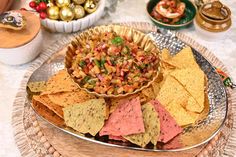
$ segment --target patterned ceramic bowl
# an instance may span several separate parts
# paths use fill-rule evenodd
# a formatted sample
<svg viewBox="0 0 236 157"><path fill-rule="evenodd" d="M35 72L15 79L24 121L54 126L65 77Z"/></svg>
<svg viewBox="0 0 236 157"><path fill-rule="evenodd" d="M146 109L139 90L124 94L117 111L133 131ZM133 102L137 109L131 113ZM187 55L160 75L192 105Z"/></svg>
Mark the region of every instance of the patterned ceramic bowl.
<svg viewBox="0 0 236 157"><path fill-rule="evenodd" d="M86 16L86 17L77 20L69 21L71 22L62 21L52 20L47 18L43 20L41 20L42 25L48 29L53 32L68 33L76 32L80 30L82 30L88 27L89 27L95 23L103 14L105 6L105 1L107 0L100 0L99 3L98 9L93 13Z"/></svg>

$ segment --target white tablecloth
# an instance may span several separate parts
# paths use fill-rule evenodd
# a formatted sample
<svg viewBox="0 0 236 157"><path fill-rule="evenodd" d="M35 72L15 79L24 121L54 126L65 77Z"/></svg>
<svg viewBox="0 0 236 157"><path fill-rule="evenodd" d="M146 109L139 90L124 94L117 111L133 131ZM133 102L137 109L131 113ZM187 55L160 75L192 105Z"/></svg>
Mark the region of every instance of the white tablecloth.
<svg viewBox="0 0 236 157"><path fill-rule="evenodd" d="M0 157L16 157L21 156L15 144L13 136L13 131L11 125L11 114L13 101L18 89L23 76L28 67L29 67L30 63L24 65L18 66L8 66L0 63ZM190 28L180 31L185 33L206 47L214 53L226 66L230 72L233 80L236 80L236 0L222 0L222 2L229 6L232 12L232 19L233 23L229 33L226 36L224 40L207 41L196 33L194 26ZM122 0L118 2L116 10L113 10L116 8L109 8L114 11L108 13L111 15L105 19L103 19L98 23L105 23L129 21L150 22L150 21L145 11L145 4L144 0ZM45 38L43 47L47 47L61 36L64 34L57 34L49 33L43 30L44 40ZM19 1L15 1L14 8L26 7L29 0L21 0Z"/></svg>

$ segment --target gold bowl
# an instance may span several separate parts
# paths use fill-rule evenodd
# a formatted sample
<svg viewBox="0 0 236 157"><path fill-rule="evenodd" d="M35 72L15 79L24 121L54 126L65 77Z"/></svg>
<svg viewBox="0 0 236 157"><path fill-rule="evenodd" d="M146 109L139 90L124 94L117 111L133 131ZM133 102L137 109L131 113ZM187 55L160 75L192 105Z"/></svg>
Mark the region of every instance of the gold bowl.
<svg viewBox="0 0 236 157"><path fill-rule="evenodd" d="M199 10L196 16L196 21L197 25L201 27L203 29L210 32L221 32L225 31L229 29L231 25L231 12L229 8L218 1L215 1L215 2L204 4Z"/></svg>
<svg viewBox="0 0 236 157"><path fill-rule="evenodd" d="M84 90L88 92L89 93L94 94L100 97L122 97L137 93L145 88L146 88L157 78L160 71L160 61L157 65L155 75L145 84L139 88L135 89L133 92L129 92L120 94L104 94L93 91L90 90L81 86L80 87L80 83L72 74L73 71L71 70L73 58L77 55L76 54L75 52L80 43L84 38L93 36L94 34L108 32L114 31L117 35L122 36L126 35L127 37L132 39L134 43L135 43L141 48L145 51L155 51L157 56L157 59L160 60L159 52L161 52L159 50L152 39L147 35L139 31L132 28L126 26L116 25L107 25L105 26L98 26L87 30L83 32L74 38L68 46L65 58L65 67L70 75L73 79L75 83L79 86L79 88Z"/></svg>

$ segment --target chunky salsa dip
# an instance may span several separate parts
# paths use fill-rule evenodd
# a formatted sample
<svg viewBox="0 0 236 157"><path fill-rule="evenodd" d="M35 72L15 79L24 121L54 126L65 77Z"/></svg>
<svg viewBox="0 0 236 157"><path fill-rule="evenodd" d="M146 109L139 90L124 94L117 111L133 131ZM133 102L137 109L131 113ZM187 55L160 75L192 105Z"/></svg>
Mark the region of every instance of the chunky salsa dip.
<svg viewBox="0 0 236 157"><path fill-rule="evenodd" d="M85 88L92 92L95 92L100 94L115 95L124 94L133 92L149 82L157 75L157 71L159 64L159 60L156 52L150 51L145 51L141 48L129 38L125 36L120 36L113 32L106 32L104 33L100 33L87 38L83 41L80 41L80 46L77 47L76 54L73 59L71 69L72 75L75 79L77 83L79 83L80 87Z"/></svg>

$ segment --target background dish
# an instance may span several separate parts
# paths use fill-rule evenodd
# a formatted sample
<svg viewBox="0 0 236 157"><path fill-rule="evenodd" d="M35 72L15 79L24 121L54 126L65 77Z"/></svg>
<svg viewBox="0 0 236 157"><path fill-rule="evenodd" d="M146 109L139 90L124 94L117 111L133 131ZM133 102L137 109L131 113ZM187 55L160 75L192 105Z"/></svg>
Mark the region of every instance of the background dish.
<svg viewBox="0 0 236 157"><path fill-rule="evenodd" d="M175 24L168 24L161 22L157 20L151 16L151 13L153 9L160 0L150 0L147 4L146 8L147 12L148 15L153 22L154 23L158 26L169 29L178 29L183 28L187 26L192 23L193 20L196 14L197 10L196 6L190 1L188 0L181 0L181 2L184 2L186 6L185 11L185 17L182 17L180 21L179 21Z"/></svg>
<svg viewBox="0 0 236 157"><path fill-rule="evenodd" d="M47 28L51 31L53 32L68 33L76 32L80 30L82 30L88 27L89 27L95 23L103 14L105 6L105 1L107 0L100 0L99 3L97 10L94 13L90 14L83 18L77 20L69 21L71 22L62 21L52 20L47 18L43 20L41 20L42 25Z"/></svg>

